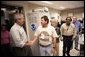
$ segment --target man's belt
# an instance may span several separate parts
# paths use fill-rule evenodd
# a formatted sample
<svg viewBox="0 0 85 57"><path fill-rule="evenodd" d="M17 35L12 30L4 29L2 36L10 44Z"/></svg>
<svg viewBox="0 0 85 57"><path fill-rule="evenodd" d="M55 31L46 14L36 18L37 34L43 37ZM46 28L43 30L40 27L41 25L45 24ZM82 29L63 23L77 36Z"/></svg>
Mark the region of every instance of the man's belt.
<svg viewBox="0 0 85 57"><path fill-rule="evenodd" d="M70 36L64 35L61 36L66 37L72 37L74 35L68 35Z"/></svg>
<svg viewBox="0 0 85 57"><path fill-rule="evenodd" d="M46 47L51 46L51 44L47 45L38 44L41 45L39 46Z"/></svg>

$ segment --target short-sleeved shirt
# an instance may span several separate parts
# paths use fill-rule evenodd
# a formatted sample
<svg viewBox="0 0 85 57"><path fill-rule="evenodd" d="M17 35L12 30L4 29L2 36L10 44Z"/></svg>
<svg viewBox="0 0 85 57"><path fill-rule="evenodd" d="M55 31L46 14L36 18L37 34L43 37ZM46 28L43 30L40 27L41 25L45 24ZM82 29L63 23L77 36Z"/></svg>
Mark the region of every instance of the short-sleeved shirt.
<svg viewBox="0 0 85 57"><path fill-rule="evenodd" d="M48 45L52 43L52 38L54 38L58 37L57 32L56 34L55 28L49 25L48 26L44 28L41 26L39 26L34 35L38 38L39 38L39 44L47 46L45 45Z"/></svg>
<svg viewBox="0 0 85 57"><path fill-rule="evenodd" d="M76 29L73 23L70 24L70 26L67 26L65 22L63 25L62 23L61 30L60 28L62 35L68 36L75 35L76 35Z"/></svg>

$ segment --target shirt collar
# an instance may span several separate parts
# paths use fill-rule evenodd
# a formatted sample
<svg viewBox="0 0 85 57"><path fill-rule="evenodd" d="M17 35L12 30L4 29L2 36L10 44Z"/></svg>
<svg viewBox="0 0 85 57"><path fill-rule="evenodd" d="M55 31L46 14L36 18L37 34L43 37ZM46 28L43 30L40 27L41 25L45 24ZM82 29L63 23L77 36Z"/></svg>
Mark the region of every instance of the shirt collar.
<svg viewBox="0 0 85 57"><path fill-rule="evenodd" d="M16 28L21 28L23 26L21 26L16 23L14 24L18 27Z"/></svg>

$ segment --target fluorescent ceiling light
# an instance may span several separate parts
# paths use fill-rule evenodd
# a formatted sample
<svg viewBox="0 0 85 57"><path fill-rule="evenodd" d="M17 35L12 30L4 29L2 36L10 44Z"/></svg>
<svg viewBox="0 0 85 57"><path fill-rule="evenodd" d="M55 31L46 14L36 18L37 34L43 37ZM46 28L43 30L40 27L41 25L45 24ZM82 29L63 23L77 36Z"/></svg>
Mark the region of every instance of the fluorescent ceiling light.
<svg viewBox="0 0 85 57"><path fill-rule="evenodd" d="M65 7L61 6L60 9L65 9Z"/></svg>
<svg viewBox="0 0 85 57"><path fill-rule="evenodd" d="M40 1L48 4L54 4L48 1Z"/></svg>

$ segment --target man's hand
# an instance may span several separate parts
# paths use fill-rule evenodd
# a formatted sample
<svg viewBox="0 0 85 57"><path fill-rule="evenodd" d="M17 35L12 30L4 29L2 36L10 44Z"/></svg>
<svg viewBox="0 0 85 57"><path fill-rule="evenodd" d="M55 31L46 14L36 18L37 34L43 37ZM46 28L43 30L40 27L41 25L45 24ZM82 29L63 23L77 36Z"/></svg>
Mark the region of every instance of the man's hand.
<svg viewBox="0 0 85 57"><path fill-rule="evenodd" d="M31 42L30 40L28 43L29 46L32 46L33 44L32 40Z"/></svg>
<svg viewBox="0 0 85 57"><path fill-rule="evenodd" d="M36 37L26 42L26 45L32 46L35 42L37 39Z"/></svg>
<svg viewBox="0 0 85 57"><path fill-rule="evenodd" d="M25 46L29 46L27 45L32 46L33 44L33 42L31 41L27 41L25 44Z"/></svg>
<svg viewBox="0 0 85 57"><path fill-rule="evenodd" d="M75 40L77 35L72 37L72 41L74 41Z"/></svg>
<svg viewBox="0 0 85 57"><path fill-rule="evenodd" d="M61 35L60 40L63 41L63 37Z"/></svg>

